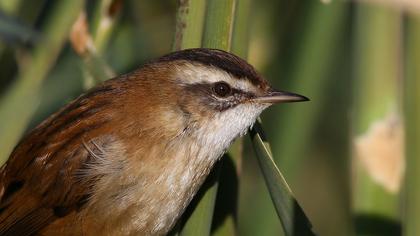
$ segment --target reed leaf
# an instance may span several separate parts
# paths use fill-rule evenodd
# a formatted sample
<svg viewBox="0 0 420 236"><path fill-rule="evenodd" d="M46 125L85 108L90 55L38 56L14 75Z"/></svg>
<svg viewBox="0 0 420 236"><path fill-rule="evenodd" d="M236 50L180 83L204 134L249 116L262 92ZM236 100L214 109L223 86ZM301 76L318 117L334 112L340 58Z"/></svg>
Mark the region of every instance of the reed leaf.
<svg viewBox="0 0 420 236"><path fill-rule="evenodd" d="M315 235L312 231L312 225L299 205L294 197L290 188L274 162L269 144L265 138L263 131L261 127L260 121L257 121L253 128L251 130L251 140L262 172L272 200L277 213L281 221L285 235L287 236L298 235Z"/></svg>

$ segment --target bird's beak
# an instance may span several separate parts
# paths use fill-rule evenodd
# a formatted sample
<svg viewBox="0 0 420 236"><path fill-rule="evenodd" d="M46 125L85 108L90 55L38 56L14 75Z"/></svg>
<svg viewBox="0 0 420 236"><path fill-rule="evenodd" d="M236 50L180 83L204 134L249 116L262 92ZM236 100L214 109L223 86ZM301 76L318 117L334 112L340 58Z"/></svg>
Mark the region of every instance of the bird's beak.
<svg viewBox="0 0 420 236"><path fill-rule="evenodd" d="M273 91L270 91L266 94L252 99L252 101L260 103L276 104L276 103L297 102L308 101L310 100L306 97L298 94L288 92L271 90Z"/></svg>

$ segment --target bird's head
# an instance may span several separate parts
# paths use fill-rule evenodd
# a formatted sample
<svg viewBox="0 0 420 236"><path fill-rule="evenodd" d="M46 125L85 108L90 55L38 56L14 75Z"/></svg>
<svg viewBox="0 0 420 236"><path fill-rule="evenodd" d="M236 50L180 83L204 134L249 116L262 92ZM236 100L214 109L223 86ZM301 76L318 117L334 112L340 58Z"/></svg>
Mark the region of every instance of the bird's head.
<svg viewBox="0 0 420 236"><path fill-rule="evenodd" d="M236 137L246 132L247 128L252 125L263 110L273 104L289 102L307 101L306 97L296 94L277 90L271 87L267 81L257 73L255 69L244 60L233 54L221 50L201 48L197 49L190 49L174 52L151 62L148 67L155 71L163 72L164 81L166 90L157 91L155 96L160 94L164 103L173 104L184 119L185 131L200 137L206 137L206 143L216 145L222 142L224 149Z"/></svg>

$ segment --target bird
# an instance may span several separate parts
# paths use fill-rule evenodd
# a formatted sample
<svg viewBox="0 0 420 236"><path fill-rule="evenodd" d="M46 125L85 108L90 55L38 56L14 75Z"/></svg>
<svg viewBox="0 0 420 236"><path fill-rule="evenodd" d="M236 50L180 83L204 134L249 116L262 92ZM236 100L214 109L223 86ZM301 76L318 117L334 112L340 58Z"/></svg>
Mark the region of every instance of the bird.
<svg viewBox="0 0 420 236"><path fill-rule="evenodd" d="M252 66L238 56L222 50L205 48L194 48L173 52L148 62L131 72L106 81L84 93L49 117L24 136L14 149L6 163L0 168L0 235L165 235L172 229L216 163L235 139L245 134L265 108L277 103L307 101L308 97L274 89Z"/></svg>

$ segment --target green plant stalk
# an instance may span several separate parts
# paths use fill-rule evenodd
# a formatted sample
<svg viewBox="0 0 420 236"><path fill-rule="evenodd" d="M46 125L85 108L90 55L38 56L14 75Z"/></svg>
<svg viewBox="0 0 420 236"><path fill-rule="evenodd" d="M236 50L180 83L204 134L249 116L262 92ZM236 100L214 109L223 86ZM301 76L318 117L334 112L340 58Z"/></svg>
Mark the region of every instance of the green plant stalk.
<svg viewBox="0 0 420 236"><path fill-rule="evenodd" d="M30 61L7 92L2 98L0 102L0 116L2 120L0 127L1 140L0 145L0 162L4 163L25 129L39 102L39 98L38 93L43 80L46 76L53 65L59 53L73 23L77 17L83 6L84 0L64 0L58 2L52 14L49 18L44 35L43 41L39 42L35 49Z"/></svg>
<svg viewBox="0 0 420 236"><path fill-rule="evenodd" d="M199 194L201 197L193 210L192 213L185 223L180 231L179 235L183 236L210 235L211 231L212 223L214 212L216 198L218 189L220 172L221 168L221 163L217 163L211 174L203 186L207 186L205 188L201 188L199 192L194 199L194 201Z"/></svg>
<svg viewBox="0 0 420 236"><path fill-rule="evenodd" d="M404 101L406 144L406 156L407 166L405 179L406 183L406 195L404 207L405 216L403 225L404 235L409 236L415 236L420 235L420 225L417 220L420 219L420 189L418 186L420 178L420 161L419 157L420 151L420 147L419 143L420 137L420 89L420 70L418 63L420 60L420 16L410 16L407 23L407 31L406 62L405 97Z"/></svg>
<svg viewBox="0 0 420 236"><path fill-rule="evenodd" d="M183 49L192 48L197 48L201 47L202 40L204 27L204 23L206 8L206 0L178 0L177 23L176 21L175 36L173 46L174 51Z"/></svg>
<svg viewBox="0 0 420 236"><path fill-rule="evenodd" d="M228 208L228 215L223 217L223 223L212 231L212 235L217 236L229 236L237 234L237 215L238 197L240 181L241 167L243 155L243 138L238 138L231 146L227 154L222 161L224 162L229 162L226 158L230 158L235 167L236 171L235 173L237 181L236 185L231 185L227 187L229 190L223 192L224 188L219 189L216 211L216 217L219 204L218 200L226 202L220 207ZM232 35L231 52L245 59L248 57L249 33L249 29L251 10L251 0L236 0L235 16ZM230 176L229 173L224 173L231 170L227 168L222 168L222 172L221 175ZM236 199L232 202L227 201L232 198ZM230 182L226 181L221 184L227 184ZM224 163L223 166L225 166L229 163Z"/></svg>
<svg viewBox="0 0 420 236"><path fill-rule="evenodd" d="M234 23L235 9L235 0L208 0L207 4L204 34L203 37L202 46L206 48L216 48L221 49L226 51L230 51L232 36L232 31Z"/></svg>
<svg viewBox="0 0 420 236"><path fill-rule="evenodd" d="M398 81L400 65L399 63L400 43L401 38L400 33L401 17L398 11L381 6L375 5L359 4L357 10L357 26L355 44L355 63L354 110L353 124L354 132L354 139L368 132L371 125L375 122L384 118L392 112L399 112L398 92L399 88ZM381 185L374 181L372 177L360 163L355 165L354 192L354 211L358 214L373 214L388 217L392 219L398 219L398 206L399 204L398 193L392 193L388 191Z"/></svg>
<svg viewBox="0 0 420 236"><path fill-rule="evenodd" d="M202 41L202 46L208 48L216 48L228 51L230 50L235 8L235 0L208 0L206 7L204 35ZM215 203L217 194L218 184L218 180L210 182L215 183L209 188L207 190L190 217L185 224L180 233L181 236L196 235L209 235L212 223ZM215 167L220 169L220 164ZM214 179L219 176L214 175ZM216 170L214 171L218 172L221 170ZM193 9L189 8L191 12ZM176 41L174 45L178 44Z"/></svg>
<svg viewBox="0 0 420 236"><path fill-rule="evenodd" d="M252 0L237 0L236 3L235 18L233 26L232 43L231 48L231 52L245 59L248 58L249 40L249 34L251 15Z"/></svg>
<svg viewBox="0 0 420 236"><path fill-rule="evenodd" d="M242 151L242 140L238 140L233 144L232 144L227 154L224 155L221 160L220 174L219 178L220 180L217 193L211 233L212 236L232 236L237 234L237 215L239 176L239 164Z"/></svg>

